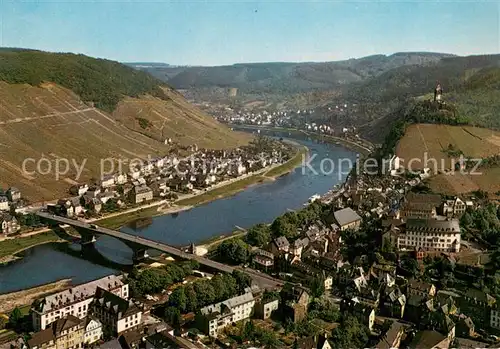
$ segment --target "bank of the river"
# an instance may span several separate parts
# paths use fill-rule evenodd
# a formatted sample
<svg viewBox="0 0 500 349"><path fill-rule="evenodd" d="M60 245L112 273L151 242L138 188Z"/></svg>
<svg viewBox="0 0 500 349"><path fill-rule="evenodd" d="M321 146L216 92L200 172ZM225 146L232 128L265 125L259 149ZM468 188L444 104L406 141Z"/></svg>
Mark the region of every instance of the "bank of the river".
<svg viewBox="0 0 500 349"><path fill-rule="evenodd" d="M241 180L236 181L225 186L219 187L197 196L190 198L177 201L175 205L184 206L194 206L233 195L244 190L249 186L271 180L290 172L301 164L302 156L307 153L308 148L304 146L299 146L295 155L285 163L252 175Z"/></svg>
<svg viewBox="0 0 500 349"><path fill-rule="evenodd" d="M137 228L125 225L120 229L124 232L141 236L156 241L176 246L186 246L194 242L197 246L211 243L217 240L233 237L232 233L239 227L247 229L259 223L270 223L278 216L289 210L296 210L302 208L304 203L313 195L325 193L344 181L350 169L349 162L342 162L329 174L317 174L323 159L350 159L352 163L356 158L356 153L344 146L310 137L302 133L262 132L273 137L290 138L309 149L308 166L301 169L294 169L287 175L279 176L273 181L266 181L259 185L252 185L234 195L202 205L198 205L178 214L164 214L152 218L151 224ZM66 250L62 244L47 244L35 247L23 252L23 259L0 268L0 294L28 288L66 278L72 278L75 283L87 282L121 270L119 265L131 266L133 254L129 247L120 241L108 236L100 236L95 244L95 255L88 259L82 258L77 244L69 244ZM100 263L105 260L110 264ZM97 255L103 257L98 260ZM165 210L172 209L166 206Z"/></svg>
<svg viewBox="0 0 500 349"><path fill-rule="evenodd" d="M56 234L52 230L46 231L37 234L21 237L14 239L7 239L0 242L0 264L8 263L17 259L15 255L33 247L44 244L54 242L66 242L62 239Z"/></svg>
<svg viewBox="0 0 500 349"><path fill-rule="evenodd" d="M71 279L64 279L55 282L15 292L0 295L0 313L4 313L8 312L17 307L21 307L27 305L32 304L33 301L47 294L54 293L63 290L67 288L71 285Z"/></svg>
<svg viewBox="0 0 500 349"><path fill-rule="evenodd" d="M242 129L253 130L260 130L274 132L285 132L301 134L306 135L312 138L317 139L321 139L336 143L337 142L345 146L350 149L357 151L364 155L371 153L371 150L364 144L359 143L343 138L330 135L322 134L298 129L290 128L274 127L251 125L247 125L229 124L229 126L236 128ZM371 143L363 139L362 141L371 145Z"/></svg>

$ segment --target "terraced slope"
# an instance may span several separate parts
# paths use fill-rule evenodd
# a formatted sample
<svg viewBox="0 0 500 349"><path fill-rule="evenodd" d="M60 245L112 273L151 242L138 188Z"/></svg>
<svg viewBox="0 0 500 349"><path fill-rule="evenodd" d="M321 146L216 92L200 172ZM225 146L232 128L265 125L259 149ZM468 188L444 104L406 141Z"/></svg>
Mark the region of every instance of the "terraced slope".
<svg viewBox="0 0 500 349"><path fill-rule="evenodd" d="M427 152L427 159L436 159L439 170L442 162L444 169L450 169L452 164L452 157L458 160L460 151L468 158L485 158L500 154L500 132L488 129L469 126L455 126L439 124L414 124L407 127L404 137L400 140L396 148L396 154L404 159L406 165L412 159L421 159L412 163L412 169L420 169L424 167L424 160ZM464 173L457 171L438 174L430 178L429 185L433 191L448 195L465 194L480 190L488 192L491 197L498 197L500 192L500 168L493 166L479 169L470 173L471 168ZM455 154L449 154L450 144Z"/></svg>
<svg viewBox="0 0 500 349"><path fill-rule="evenodd" d="M105 163L107 168L113 160L117 165L119 158L125 164L127 160L138 158L143 159L167 154L172 148L164 144L165 138L171 138L174 142L185 146L196 144L201 147L220 148L236 147L249 141L249 135L234 132L214 120L189 104L176 92L163 86L165 96L162 99L148 95L134 98L125 96L119 103L115 111L111 114L94 107L92 103L85 103L72 91L53 83L43 83L38 87L25 84L10 84L0 81L0 187L17 186L22 192L24 197L33 202L48 201L69 195L68 188L77 181L87 181L100 175L101 160L111 159ZM68 159L70 166L67 172L56 178L55 167L58 160L63 173L66 167L64 161L59 159ZM138 119L144 119L149 126L144 129L140 126ZM77 177L76 163L79 167L85 165L80 177ZM37 171L36 166L39 161L41 165ZM23 162L27 165L23 171ZM123 170L128 170L127 164Z"/></svg>
<svg viewBox="0 0 500 349"><path fill-rule="evenodd" d="M427 152L427 158L435 158L440 164L443 160L447 168L449 168L451 158L448 154L447 149L451 146L457 153L461 151L465 157L482 158L500 154L500 132L482 128L467 126L454 126L439 124L413 124L407 128L404 136L399 142L396 148L396 154L407 162L412 158L423 159ZM413 166L423 168L425 164L416 161Z"/></svg>

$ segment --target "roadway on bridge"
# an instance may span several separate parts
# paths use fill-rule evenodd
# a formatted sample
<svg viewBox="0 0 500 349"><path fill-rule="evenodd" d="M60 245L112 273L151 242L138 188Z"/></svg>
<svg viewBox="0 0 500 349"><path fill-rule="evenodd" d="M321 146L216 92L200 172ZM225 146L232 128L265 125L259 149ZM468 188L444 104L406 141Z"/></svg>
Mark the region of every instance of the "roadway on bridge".
<svg viewBox="0 0 500 349"><path fill-rule="evenodd" d="M158 250L184 259L195 260L202 265L225 272L231 273L235 269L245 272L250 276L262 287L271 288L277 286L282 286L283 282L268 275L244 268L234 267L217 262L204 257L188 253L167 244L147 239L143 237L122 232L98 226L94 224L51 214L46 212L38 211L37 215L43 218L57 222L61 224L66 224L74 227L78 227L95 232L96 235L106 235L114 237L120 240L126 240L149 248Z"/></svg>

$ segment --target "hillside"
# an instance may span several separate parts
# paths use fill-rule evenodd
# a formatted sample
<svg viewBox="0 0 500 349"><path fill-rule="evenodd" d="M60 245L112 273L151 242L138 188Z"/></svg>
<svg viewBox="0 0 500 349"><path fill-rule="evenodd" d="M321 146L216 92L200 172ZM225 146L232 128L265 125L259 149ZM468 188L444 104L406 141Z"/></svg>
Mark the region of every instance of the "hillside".
<svg viewBox="0 0 500 349"><path fill-rule="evenodd" d="M231 131L188 103L181 95L145 73L123 66L118 63L78 55L64 54L52 54L35 51L11 51L1 50L0 58L0 187L16 186L20 188L24 196L33 201L50 200L67 194L67 190L74 181L76 173L73 164L69 172L56 181L53 173L44 175L23 173L22 166L24 159L48 159L53 168L57 159L64 158L81 164L86 159L85 169L79 181L84 181L98 177L101 159L141 159L167 154L174 147L163 144L165 139L170 138L181 147L196 144L201 147L218 148L230 148L246 143L249 139L248 135ZM27 169L32 172L34 166L31 162ZM18 59L14 57L24 54L30 55ZM48 168L45 162L43 170Z"/></svg>
<svg viewBox="0 0 500 349"><path fill-rule="evenodd" d="M145 71L179 89L187 89L198 92L198 97L202 99L206 96L210 97L210 90L220 88L237 88L239 98L270 98L318 90L326 90L339 88L351 83L361 81L397 67L409 65L424 65L439 61L440 59L451 55L436 53L398 53L389 56L378 55L343 61L315 63L259 63L237 64L229 66L201 67L157 67L141 68L138 64L136 67Z"/></svg>
<svg viewBox="0 0 500 349"><path fill-rule="evenodd" d="M401 116L415 100L428 100L432 98L432 92L438 80L444 89L443 99L456 109L456 114L462 118L467 119L473 125L491 128L500 128L500 55L484 55L480 56L457 57L445 58L435 64L424 66L410 66L393 69L363 83L351 85L340 98L359 103L361 115L367 123L361 130L364 136L376 142L381 142L391 128L386 126L391 124Z"/></svg>
<svg viewBox="0 0 500 349"><path fill-rule="evenodd" d="M490 197L500 196L500 166L482 166L473 172L470 166L465 174L458 171L445 172L441 169L450 170L453 164L452 159L458 162L461 153L465 158L482 159L500 155L500 132L487 129L469 126L458 126L427 124L413 124L407 128L405 134L399 142L396 148L396 154L405 160L406 165L410 159L418 159L422 160L413 163L413 170L422 169L424 165L424 159L436 159L440 173L432 177L428 181L429 187L435 192L449 195L466 194L481 190L489 193ZM432 160L427 165L432 168Z"/></svg>

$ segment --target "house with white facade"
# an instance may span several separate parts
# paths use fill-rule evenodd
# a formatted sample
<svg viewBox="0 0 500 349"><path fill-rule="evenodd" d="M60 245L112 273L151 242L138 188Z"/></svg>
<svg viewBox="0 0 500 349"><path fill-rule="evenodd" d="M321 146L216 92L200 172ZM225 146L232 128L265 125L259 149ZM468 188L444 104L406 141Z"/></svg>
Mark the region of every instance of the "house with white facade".
<svg viewBox="0 0 500 349"><path fill-rule="evenodd" d="M35 331L44 330L51 323L67 315L72 315L82 319L88 315L89 307L93 300L98 287L105 289L126 300L129 296L128 284L124 284L122 276L111 275L93 281L70 288L65 290L39 299L34 302L31 309L33 327Z"/></svg>
<svg viewBox="0 0 500 349"><path fill-rule="evenodd" d="M84 338L83 343L87 345L89 345L95 343L101 339L103 338L103 331L102 324L97 318L92 316L88 316L86 319L84 329Z"/></svg>
<svg viewBox="0 0 500 349"><path fill-rule="evenodd" d="M5 196L0 196L0 211L9 211L9 201L7 197Z"/></svg>
<svg viewBox="0 0 500 349"><path fill-rule="evenodd" d="M397 240L397 248L404 250L416 250L421 249L426 251L459 252L460 250L461 235L459 221L455 219L437 220L439 219L427 219L409 218L406 223L406 229L404 233L398 235Z"/></svg>
<svg viewBox="0 0 500 349"><path fill-rule="evenodd" d="M114 293L100 287L97 287L96 293L91 305L93 314L95 316L102 322L103 326L107 327L113 334L118 335L122 333L136 328L142 324L142 319L143 309L130 300L125 299Z"/></svg>
<svg viewBox="0 0 500 349"><path fill-rule="evenodd" d="M113 175L106 175L108 176L104 176L101 178L101 182L100 184L102 188L107 188L111 187L115 185L115 176Z"/></svg>
<svg viewBox="0 0 500 349"><path fill-rule="evenodd" d="M248 318L252 315L255 304L255 300L250 288L247 288L244 294L239 296L234 297L219 303L213 304L205 307L201 309L197 319L197 322L200 330L212 337L217 337L219 331L231 324Z"/></svg>

